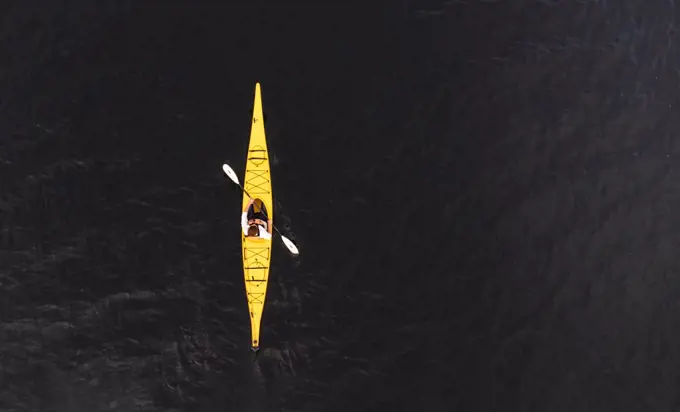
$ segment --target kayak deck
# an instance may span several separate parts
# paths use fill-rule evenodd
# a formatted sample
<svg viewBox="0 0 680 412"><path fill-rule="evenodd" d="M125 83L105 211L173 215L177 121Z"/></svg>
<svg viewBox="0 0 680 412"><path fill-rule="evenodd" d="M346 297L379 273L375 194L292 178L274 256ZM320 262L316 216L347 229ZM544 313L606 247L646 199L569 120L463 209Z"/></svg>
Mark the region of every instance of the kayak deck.
<svg viewBox="0 0 680 412"><path fill-rule="evenodd" d="M272 240L246 237L241 230L243 266L246 294L248 303L251 328L251 346L255 351L261 346L259 337L267 289L271 257L271 250ZM257 82L256 86L250 137L247 158L244 181L244 188L253 198L258 199L263 203L269 219L274 220L271 179L263 116L260 84ZM250 200L248 196L244 191L242 206L242 211Z"/></svg>

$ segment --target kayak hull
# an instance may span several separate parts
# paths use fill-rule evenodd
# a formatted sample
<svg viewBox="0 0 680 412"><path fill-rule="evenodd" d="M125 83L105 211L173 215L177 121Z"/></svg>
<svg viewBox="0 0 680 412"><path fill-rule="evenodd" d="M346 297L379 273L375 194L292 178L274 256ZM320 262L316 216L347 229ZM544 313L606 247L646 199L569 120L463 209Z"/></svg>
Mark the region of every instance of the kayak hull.
<svg viewBox="0 0 680 412"><path fill-rule="evenodd" d="M251 331L251 346L254 351L260 348L260 331L266 296L270 266L272 240L246 237L241 230L242 244L242 255L246 295L248 303ZM269 219L274 220L274 214L271 178L268 152L265 133L260 84L256 84L250 137L244 179L244 188L249 195L263 203ZM245 208L249 201L249 197L244 191L241 211Z"/></svg>

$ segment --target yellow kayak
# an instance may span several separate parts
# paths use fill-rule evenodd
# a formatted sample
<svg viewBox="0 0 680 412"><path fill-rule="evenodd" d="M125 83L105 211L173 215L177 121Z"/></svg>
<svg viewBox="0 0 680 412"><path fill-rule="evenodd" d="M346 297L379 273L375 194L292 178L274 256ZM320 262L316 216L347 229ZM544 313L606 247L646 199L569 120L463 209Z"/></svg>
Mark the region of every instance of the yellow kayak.
<svg viewBox="0 0 680 412"><path fill-rule="evenodd" d="M272 197L272 188L269 161L264 124L260 84L256 83L253 112L244 181L244 189L242 211L250 200L249 195L256 200L254 207L256 212L263 206L269 219L274 220L274 211ZM251 344L253 350L258 350L260 345L259 336L267 289L272 247L272 239L246 237L241 230L245 286L249 310L251 327Z"/></svg>

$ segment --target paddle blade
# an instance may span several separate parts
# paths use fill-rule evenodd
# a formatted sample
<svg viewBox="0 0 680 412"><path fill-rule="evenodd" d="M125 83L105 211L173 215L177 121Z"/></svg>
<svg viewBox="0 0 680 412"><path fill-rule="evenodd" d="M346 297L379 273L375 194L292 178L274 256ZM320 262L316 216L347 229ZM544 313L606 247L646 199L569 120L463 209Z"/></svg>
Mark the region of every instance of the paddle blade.
<svg viewBox="0 0 680 412"><path fill-rule="evenodd" d="M225 164L224 163L222 167L224 172L232 181L238 185L240 185L239 179L238 178L233 170L229 165Z"/></svg>
<svg viewBox="0 0 680 412"><path fill-rule="evenodd" d="M284 244L289 250L289 251L295 255L299 255L299 251L295 244L287 238L281 234L281 238Z"/></svg>

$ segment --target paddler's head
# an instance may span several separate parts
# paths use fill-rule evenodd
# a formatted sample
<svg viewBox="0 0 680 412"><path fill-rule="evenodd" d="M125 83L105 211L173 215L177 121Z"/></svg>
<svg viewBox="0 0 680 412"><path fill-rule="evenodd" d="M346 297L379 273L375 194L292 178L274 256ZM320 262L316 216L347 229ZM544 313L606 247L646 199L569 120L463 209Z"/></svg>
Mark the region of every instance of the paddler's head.
<svg viewBox="0 0 680 412"><path fill-rule="evenodd" d="M254 225L250 225L248 229L247 236L251 237L255 237L259 235L259 230L256 224L252 224Z"/></svg>

